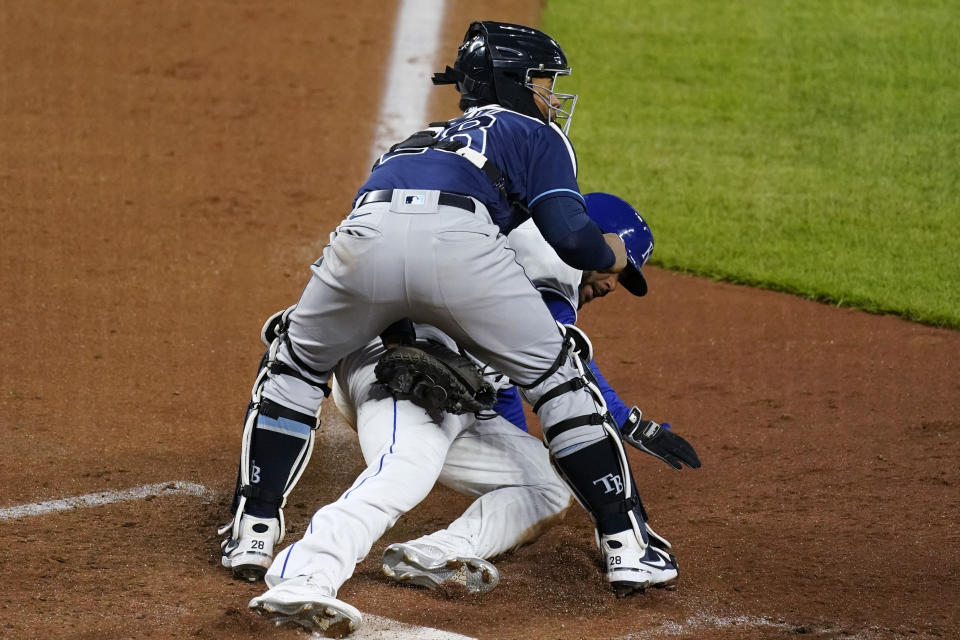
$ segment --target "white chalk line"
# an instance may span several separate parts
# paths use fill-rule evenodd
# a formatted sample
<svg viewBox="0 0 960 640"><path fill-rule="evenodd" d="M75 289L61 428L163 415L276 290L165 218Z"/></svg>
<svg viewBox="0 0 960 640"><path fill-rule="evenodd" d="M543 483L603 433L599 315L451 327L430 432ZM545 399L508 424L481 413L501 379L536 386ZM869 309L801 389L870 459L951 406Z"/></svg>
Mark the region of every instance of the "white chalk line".
<svg viewBox="0 0 960 640"><path fill-rule="evenodd" d="M402 140L427 124L424 121L431 85L430 76L436 69L435 62L445 10L445 0L403 0L398 11L388 69L385 76L385 87L371 150L371 161L387 151L391 145Z"/></svg>
<svg viewBox="0 0 960 640"><path fill-rule="evenodd" d="M710 630L757 628L765 627L787 631L791 631L800 627L805 627L804 634L813 637L825 634L841 637L845 640L871 640L901 635L895 631L882 629L874 626L855 631L845 631L838 627L812 628L808 625L792 624L781 620L775 621L767 617L747 616L733 616L699 613L688 617L682 622L669 620L650 628L617 637L616 640L643 640L682 636L688 636ZM926 634L910 632L911 637L921 639L932 638Z"/></svg>
<svg viewBox="0 0 960 640"><path fill-rule="evenodd" d="M445 10L445 0L403 0L398 9L388 69L385 74L385 85L370 153L372 161L387 151L391 145L405 138L425 125L425 115L431 87L430 76L436 69L435 62ZM361 628L349 636L353 640L475 640L468 636L426 627L410 625L391 619L363 613ZM321 638L317 633L312 638Z"/></svg>
<svg viewBox="0 0 960 640"><path fill-rule="evenodd" d="M172 481L146 485L125 490L112 490L48 501L0 508L0 521L10 520L88 507L92 507L134 500L144 499L150 496L189 495L204 498L211 498L216 494L204 485L185 481Z"/></svg>
<svg viewBox="0 0 960 640"><path fill-rule="evenodd" d="M475 638L433 628L410 625L394 620L370 614L363 613L361 627L355 632L349 635L349 640L477 640ZM324 637L317 632L311 635L311 640L318 640Z"/></svg>
<svg viewBox="0 0 960 640"><path fill-rule="evenodd" d="M784 622L775 622L766 618L745 616L721 616L699 613L681 622L669 620L661 623L657 626L620 636L615 640L644 640L650 638L659 638L686 635L709 629L722 629L732 627L769 627L786 629L793 627Z"/></svg>

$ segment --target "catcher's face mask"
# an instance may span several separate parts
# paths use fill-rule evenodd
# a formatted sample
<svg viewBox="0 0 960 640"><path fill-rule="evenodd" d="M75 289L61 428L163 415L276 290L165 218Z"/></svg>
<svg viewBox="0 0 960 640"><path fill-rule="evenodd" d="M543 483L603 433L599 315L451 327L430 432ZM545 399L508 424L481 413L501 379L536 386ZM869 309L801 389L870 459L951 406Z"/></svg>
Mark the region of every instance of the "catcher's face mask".
<svg viewBox="0 0 960 640"><path fill-rule="evenodd" d="M570 68L550 69L542 65L538 67L527 69L524 82L524 86L534 93L534 99L544 116L550 121L556 122L563 132L568 135L578 95L569 93L561 93L554 90L558 76L568 76L571 72Z"/></svg>

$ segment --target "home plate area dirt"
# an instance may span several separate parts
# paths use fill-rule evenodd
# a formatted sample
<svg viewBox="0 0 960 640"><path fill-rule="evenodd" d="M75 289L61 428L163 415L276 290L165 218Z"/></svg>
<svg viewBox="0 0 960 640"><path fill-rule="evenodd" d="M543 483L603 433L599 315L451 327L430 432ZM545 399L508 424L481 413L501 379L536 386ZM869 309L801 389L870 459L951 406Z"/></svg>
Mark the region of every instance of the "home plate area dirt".
<svg viewBox="0 0 960 640"><path fill-rule="evenodd" d="M260 619L245 606L264 587L234 580L219 566L217 526L225 521L239 452L240 425L261 348L257 335L263 319L297 299L315 259L369 166L369 152L390 42L393 5L370 0L336 3L40 1L3 3L0 24L0 203L4 340L0 408L4 441L1 508L172 481L202 484L210 494L153 494L134 500L0 520L4 561L0 636L14 638L295 638L304 634ZM383 546L445 526L470 500L440 487L380 540L338 595L367 614L478 638L577 639L960 638L958 439L960 432L960 333L650 268L650 294L641 300L619 293L591 304L581 315L601 368L622 397L684 434L697 448L704 467L678 472L634 450L630 457L654 528L672 541L682 569L677 587L616 600L605 582L588 517L578 508L531 545L497 560L502 583L486 596L420 590L389 583L378 567ZM313 510L340 495L363 467L358 445L331 405L326 407L315 454L287 509L288 541L297 540ZM444 46L452 52L477 6L456 0L445 15ZM483 17L537 23L540 4L496 2ZM453 96L445 92L431 108L450 115Z"/></svg>

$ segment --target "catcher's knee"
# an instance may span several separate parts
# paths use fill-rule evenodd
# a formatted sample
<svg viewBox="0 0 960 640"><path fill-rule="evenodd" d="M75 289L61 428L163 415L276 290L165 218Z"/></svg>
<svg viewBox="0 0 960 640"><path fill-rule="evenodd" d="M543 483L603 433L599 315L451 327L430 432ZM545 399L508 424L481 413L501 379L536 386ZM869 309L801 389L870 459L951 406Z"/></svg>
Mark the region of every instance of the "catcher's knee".
<svg viewBox="0 0 960 640"><path fill-rule="evenodd" d="M529 400L536 399L532 406L543 426L544 439L554 455L561 455L572 448L580 448L606 438L603 428L605 407L588 388L588 384L574 367L566 365L560 367L555 373L537 388L526 390L524 394Z"/></svg>
<svg viewBox="0 0 960 640"><path fill-rule="evenodd" d="M531 401L543 427L544 438L555 457L561 457L605 439L607 435L605 428L608 412L602 393L589 365L592 355L592 345L586 335L577 327L570 325L560 325L564 335L564 343L557 361L546 377L542 377L536 387L526 389L524 395Z"/></svg>

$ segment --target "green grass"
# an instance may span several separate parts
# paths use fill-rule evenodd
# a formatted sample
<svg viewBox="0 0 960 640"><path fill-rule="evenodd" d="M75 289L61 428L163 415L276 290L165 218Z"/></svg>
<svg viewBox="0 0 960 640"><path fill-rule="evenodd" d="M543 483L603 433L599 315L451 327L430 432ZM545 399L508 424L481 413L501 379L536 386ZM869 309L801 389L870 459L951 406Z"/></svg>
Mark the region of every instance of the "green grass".
<svg viewBox="0 0 960 640"><path fill-rule="evenodd" d="M953 0L793 0L614 0L610 1L550 0L542 24L566 50L575 74L560 90L572 87L581 94L571 132L579 156L581 189L611 191L633 203L648 219L657 239L653 264L725 280L762 286L832 303L897 314L924 323L960 328L960 4Z"/></svg>

